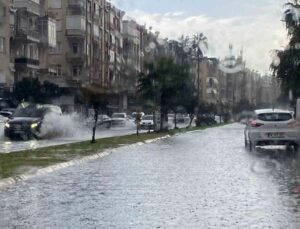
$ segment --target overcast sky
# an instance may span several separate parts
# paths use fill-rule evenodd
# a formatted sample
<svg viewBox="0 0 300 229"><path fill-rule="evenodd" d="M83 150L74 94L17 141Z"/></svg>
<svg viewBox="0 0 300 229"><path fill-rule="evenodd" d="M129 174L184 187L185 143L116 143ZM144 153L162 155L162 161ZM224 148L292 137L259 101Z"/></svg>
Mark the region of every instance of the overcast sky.
<svg viewBox="0 0 300 229"><path fill-rule="evenodd" d="M209 49L205 55L223 58L228 52L229 43L233 44L236 53L244 46L244 57L247 63L247 66L263 73L269 72L269 66L272 60L272 50L283 48L286 44L287 38L282 20L282 8L286 0L111 0L115 5L126 12L126 15L134 19L140 24L146 24L147 28L152 25L154 31L159 31L162 37L167 37L171 39L177 39L181 34L190 35L201 31L207 36L209 44Z"/></svg>

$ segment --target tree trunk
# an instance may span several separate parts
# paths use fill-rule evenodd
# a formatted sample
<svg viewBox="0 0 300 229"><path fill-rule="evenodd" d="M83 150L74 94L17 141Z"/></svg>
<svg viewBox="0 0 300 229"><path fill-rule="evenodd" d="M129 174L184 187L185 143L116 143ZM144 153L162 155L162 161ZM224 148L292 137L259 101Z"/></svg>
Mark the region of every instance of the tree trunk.
<svg viewBox="0 0 300 229"><path fill-rule="evenodd" d="M162 132L168 131L168 109L166 107L162 107L161 110L161 121L160 126L161 124L160 128Z"/></svg>
<svg viewBox="0 0 300 229"><path fill-rule="evenodd" d="M139 132L140 124L138 122L136 125L136 135L139 136Z"/></svg>
<svg viewBox="0 0 300 229"><path fill-rule="evenodd" d="M189 127L191 127L194 116L194 114L191 114L189 115L190 117Z"/></svg>
<svg viewBox="0 0 300 229"><path fill-rule="evenodd" d="M174 126L175 124L174 129L177 129L177 119L176 115L177 113L175 111L174 115L175 113L174 118Z"/></svg>
<svg viewBox="0 0 300 229"><path fill-rule="evenodd" d="M96 143L95 135L96 131L97 124L98 120L98 109L94 108L94 123L92 137L91 143L93 144Z"/></svg>

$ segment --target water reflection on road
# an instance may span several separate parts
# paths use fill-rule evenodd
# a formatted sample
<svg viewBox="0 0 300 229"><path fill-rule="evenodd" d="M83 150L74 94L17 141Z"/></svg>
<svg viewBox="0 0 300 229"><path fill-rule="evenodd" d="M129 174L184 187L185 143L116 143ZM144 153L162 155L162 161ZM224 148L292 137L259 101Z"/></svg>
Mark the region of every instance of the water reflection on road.
<svg viewBox="0 0 300 229"><path fill-rule="evenodd" d="M255 154L247 152L243 145L243 126L236 124L177 136L150 144L126 146L115 151L107 157L58 171L16 184L9 187L0 189L0 228L295 228L299 228L300 222L300 166L298 157L272 156L265 154Z"/></svg>

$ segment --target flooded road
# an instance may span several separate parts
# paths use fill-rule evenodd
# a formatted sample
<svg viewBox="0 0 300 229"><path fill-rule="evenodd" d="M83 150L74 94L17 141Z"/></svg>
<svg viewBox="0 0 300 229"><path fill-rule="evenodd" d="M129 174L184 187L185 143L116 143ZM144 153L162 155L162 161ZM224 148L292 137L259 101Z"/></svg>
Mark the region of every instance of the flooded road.
<svg viewBox="0 0 300 229"><path fill-rule="evenodd" d="M92 135L92 129L85 126L81 125L70 127L70 125L65 125L60 129L66 129L62 136L52 137L47 139L39 140L34 139L26 141L16 141L10 140L4 137L4 124L0 122L0 153L9 153L24 150L32 150L38 148L73 143L88 140L90 140ZM131 121L127 121L126 126L122 127L113 127L109 129L98 127L96 134L96 138L105 138L110 137L127 135L136 133L136 126L133 120L129 120ZM188 122L182 124L178 124L178 128L183 128L187 126ZM170 127L174 128L174 123L169 123ZM146 131L140 131L143 132L148 132Z"/></svg>
<svg viewBox="0 0 300 229"><path fill-rule="evenodd" d="M0 188L0 228L173 228L300 228L300 161L297 157L275 156L271 154L249 153L244 149L243 126L236 124L218 128L214 128L173 137L148 144L127 146L120 148L103 158L41 176L4 188Z"/></svg>

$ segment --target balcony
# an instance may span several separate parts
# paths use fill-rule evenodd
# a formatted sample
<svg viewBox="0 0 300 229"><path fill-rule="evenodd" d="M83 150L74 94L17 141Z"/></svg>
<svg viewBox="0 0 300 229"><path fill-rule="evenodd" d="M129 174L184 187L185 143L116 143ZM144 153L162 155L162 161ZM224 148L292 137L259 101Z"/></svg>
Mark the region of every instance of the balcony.
<svg viewBox="0 0 300 229"><path fill-rule="evenodd" d="M66 32L66 36L73 38L73 37L78 38L84 39L86 36L86 32L82 30L78 29L67 29Z"/></svg>
<svg viewBox="0 0 300 229"><path fill-rule="evenodd" d="M16 57L15 60L15 64L21 66L19 65L24 65L28 66L29 65L38 67L39 65L39 60L29 58L25 57Z"/></svg>
<svg viewBox="0 0 300 229"><path fill-rule="evenodd" d="M69 37L75 37L84 38L86 35L86 21L85 17L78 15L68 15L66 19L66 35Z"/></svg>
<svg viewBox="0 0 300 229"><path fill-rule="evenodd" d="M38 31L36 30L28 30L20 29L16 29L15 32L15 38L18 39L22 39L33 42L39 43L40 41L40 35Z"/></svg>
<svg viewBox="0 0 300 229"><path fill-rule="evenodd" d="M27 10L25 11L27 11L39 16L40 14L40 7L39 0L14 0L14 8L22 8Z"/></svg>
<svg viewBox="0 0 300 229"><path fill-rule="evenodd" d="M86 15L86 11L85 7L84 7L80 5L71 5L69 4L66 10L67 11L67 15L81 15L85 16Z"/></svg>
<svg viewBox="0 0 300 229"><path fill-rule="evenodd" d="M83 52L79 53L75 53L69 52L67 53L66 54L66 59L70 62L84 62L86 57L86 54L82 53Z"/></svg>

